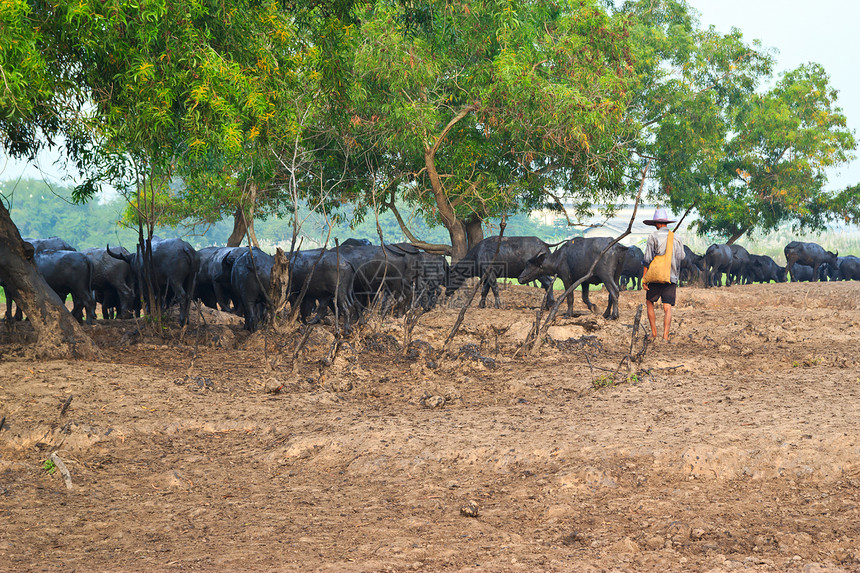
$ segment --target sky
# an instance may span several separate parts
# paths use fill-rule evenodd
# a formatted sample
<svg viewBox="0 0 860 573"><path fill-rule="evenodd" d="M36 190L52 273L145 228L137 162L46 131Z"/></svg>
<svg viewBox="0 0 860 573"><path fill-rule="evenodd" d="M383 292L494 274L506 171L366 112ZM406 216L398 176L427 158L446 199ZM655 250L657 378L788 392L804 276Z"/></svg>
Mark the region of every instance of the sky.
<svg viewBox="0 0 860 573"><path fill-rule="evenodd" d="M821 64L830 76L831 84L839 93L837 100L856 138L860 138L860 37L860 3L853 0L819 0L815 2L795 0L687 0L700 14L700 21L703 27L714 26L719 32L728 33L732 27L739 27L748 43L757 38L765 47L776 48L777 72L791 70L804 63L813 62ZM860 160L856 159L828 172L828 189L835 190L860 183Z"/></svg>
<svg viewBox="0 0 860 573"><path fill-rule="evenodd" d="M831 79L831 83L839 92L838 104L848 119L849 126L860 139L860 31L856 25L860 20L860 2L841 0L819 0L815 2L794 0L687 0L700 14L700 22L705 27L712 25L719 31L727 32L733 27L739 28L747 41L760 40L763 45L777 50L777 71L786 71L807 62L816 62L824 66ZM860 183L860 158L828 172L828 189L835 190ZM15 180L20 176L38 178L42 176L36 167L11 161L0 150L0 180ZM39 158L38 163L49 182L59 183L60 174L52 165L56 157L46 155Z"/></svg>

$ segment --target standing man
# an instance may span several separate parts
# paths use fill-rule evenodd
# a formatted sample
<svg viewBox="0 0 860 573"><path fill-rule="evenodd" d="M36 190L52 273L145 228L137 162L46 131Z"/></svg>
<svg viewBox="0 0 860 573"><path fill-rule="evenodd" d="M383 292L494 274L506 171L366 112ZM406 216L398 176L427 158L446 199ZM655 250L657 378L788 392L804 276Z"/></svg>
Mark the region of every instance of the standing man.
<svg viewBox="0 0 860 573"><path fill-rule="evenodd" d="M656 320L654 303L661 299L663 305L664 314L663 321L663 340L668 342L673 308L675 304L680 265L685 256L683 242L667 228L667 224L676 222L669 219L667 211L663 208L657 208L652 219L643 222L657 228L648 238L644 256L643 287L646 292L647 312L653 340L657 337ZM649 278L649 267L652 272Z"/></svg>

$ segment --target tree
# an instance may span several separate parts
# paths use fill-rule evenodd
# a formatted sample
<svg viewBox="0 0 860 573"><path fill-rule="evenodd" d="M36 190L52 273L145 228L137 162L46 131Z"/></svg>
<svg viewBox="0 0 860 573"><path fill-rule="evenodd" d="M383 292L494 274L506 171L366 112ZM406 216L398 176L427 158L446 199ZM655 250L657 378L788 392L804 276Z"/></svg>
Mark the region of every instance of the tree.
<svg viewBox="0 0 860 573"><path fill-rule="evenodd" d="M297 158L307 153L306 131L311 124L332 121L331 109L344 100L349 70L349 38L354 22L353 7L357 0L325 0L296 4L269 3L257 20L262 24L257 31L234 30L236 36L222 43L230 59L242 65L244 80L250 87L257 109L250 109L248 96L244 93L235 98L236 108L231 113L245 122L243 142L238 152L226 151L220 144L206 145L194 162L184 164L182 183L167 203L169 221L211 224L228 214L234 217L233 231L227 241L228 246L238 245L247 236L256 245L254 219L283 213L286 205L294 205L292 185L305 162ZM258 3L250 2L249 6L258 11ZM248 34L254 35L253 41L248 41ZM232 14L236 6L227 8Z"/></svg>
<svg viewBox="0 0 860 573"><path fill-rule="evenodd" d="M790 220L805 228L820 228L836 211L835 197L823 190L827 168L848 160L856 144L835 101L836 97L821 66L810 64L784 74L771 90L761 88L771 75L774 57L757 42L746 44L739 29L722 36L712 28L702 30L685 2L674 0L625 3L622 10L629 15L637 49L635 61L639 83L635 105L630 109L642 127L631 155L631 177L647 161L654 160L654 179L658 182L650 200L667 204L679 213L695 206L698 232L722 235L731 243L750 230L769 231Z"/></svg>
<svg viewBox="0 0 860 573"><path fill-rule="evenodd" d="M728 141L728 158L725 168L736 176L726 187L725 197L730 197L739 208L722 209L720 198L710 197L698 207L701 219L700 230L728 235L732 242L752 228L767 233L787 221L794 221L797 227L808 230L822 229L839 211L834 194L823 189L827 181L826 169L849 160L856 143L844 116L836 105L836 90L829 86L829 80L823 68L816 64L807 64L784 74L773 88L762 94L755 94L736 116L736 133Z"/></svg>
<svg viewBox="0 0 860 573"><path fill-rule="evenodd" d="M58 135L72 131L77 114L85 97L78 88L79 69L67 64L66 57L71 52L70 43L61 23L54 20L52 10L42 5L24 0L0 3L0 73L4 86L0 93L0 137L7 152L16 158L33 158L44 145L56 144ZM16 299L28 316L37 336L37 347L40 354L73 354L88 357L96 352L95 346L38 272L32 260L32 251L26 248L5 204L0 199L0 282L16 293Z"/></svg>
<svg viewBox="0 0 860 573"><path fill-rule="evenodd" d="M431 219L442 223L448 230L454 260L464 255L470 243L481 237L473 228L487 218L554 203L553 190L581 190L593 197L620 193L628 125L623 115L631 95L629 40L622 22L609 16L596 2L565 2L537 1L520 4L491 0L464 4L427 0L420 2L377 2L362 12L355 66L355 93L350 106L351 120L345 147L351 151L352 184L343 195L358 202L359 209L393 208L395 198L417 204Z"/></svg>
<svg viewBox="0 0 860 573"><path fill-rule="evenodd" d="M860 184L846 188L835 195L833 202L835 206L836 219L848 224L860 225Z"/></svg>

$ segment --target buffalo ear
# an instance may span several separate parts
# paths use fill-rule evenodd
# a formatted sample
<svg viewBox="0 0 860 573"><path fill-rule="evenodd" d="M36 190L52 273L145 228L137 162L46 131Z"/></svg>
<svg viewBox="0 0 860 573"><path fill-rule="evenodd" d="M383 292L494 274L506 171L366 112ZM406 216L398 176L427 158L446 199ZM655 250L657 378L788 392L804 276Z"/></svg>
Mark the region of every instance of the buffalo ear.
<svg viewBox="0 0 860 573"><path fill-rule="evenodd" d="M543 263L546 257L546 253L542 252L541 252L530 260L529 262L535 265L536 266L541 266Z"/></svg>

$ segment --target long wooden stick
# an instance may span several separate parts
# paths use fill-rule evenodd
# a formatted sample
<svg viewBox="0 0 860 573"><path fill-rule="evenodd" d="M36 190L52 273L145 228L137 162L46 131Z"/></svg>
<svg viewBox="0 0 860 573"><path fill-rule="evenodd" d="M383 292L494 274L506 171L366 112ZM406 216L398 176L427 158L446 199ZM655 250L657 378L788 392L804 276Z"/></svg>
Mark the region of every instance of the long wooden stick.
<svg viewBox="0 0 860 573"><path fill-rule="evenodd" d="M680 227L686 217L690 212L696 206L697 202L698 201L694 201L686 211L677 224L673 230L673 232L677 231Z"/></svg>

